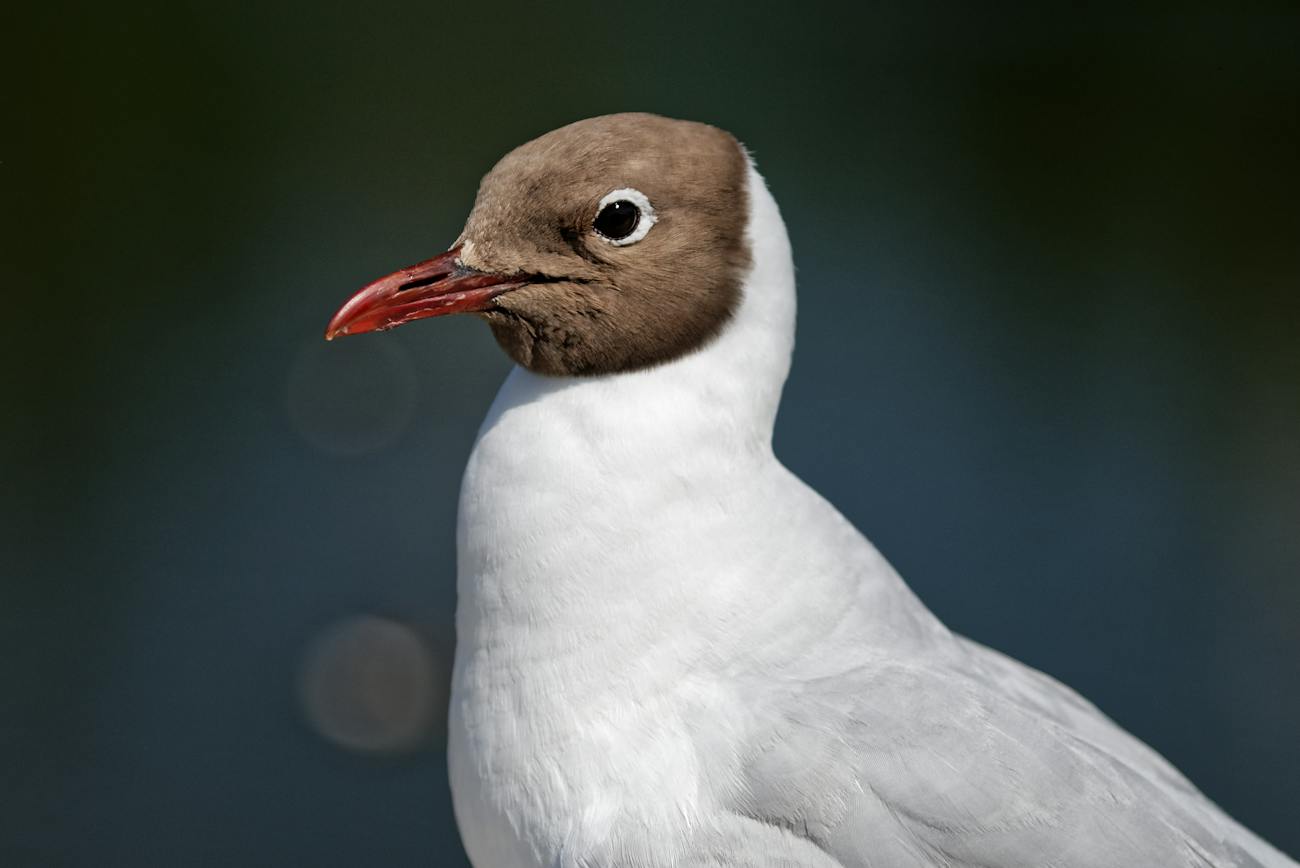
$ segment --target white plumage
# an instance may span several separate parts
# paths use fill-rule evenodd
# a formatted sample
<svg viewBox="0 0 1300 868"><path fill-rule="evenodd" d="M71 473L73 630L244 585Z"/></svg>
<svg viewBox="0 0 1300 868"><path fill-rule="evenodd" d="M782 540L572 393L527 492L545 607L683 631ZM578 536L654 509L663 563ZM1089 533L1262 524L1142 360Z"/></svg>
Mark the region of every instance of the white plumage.
<svg viewBox="0 0 1300 868"><path fill-rule="evenodd" d="M1295 866L1208 801L1161 758L1060 683L951 633L922 605L864 537L773 457L771 431L794 343L794 277L789 242L775 203L751 167L748 234L753 257L739 310L719 336L697 352L648 370L593 378L547 379L517 368L509 375L482 428L465 474L460 511L458 643L451 713L450 767L456 811L468 852L477 867L561 866Z"/></svg>

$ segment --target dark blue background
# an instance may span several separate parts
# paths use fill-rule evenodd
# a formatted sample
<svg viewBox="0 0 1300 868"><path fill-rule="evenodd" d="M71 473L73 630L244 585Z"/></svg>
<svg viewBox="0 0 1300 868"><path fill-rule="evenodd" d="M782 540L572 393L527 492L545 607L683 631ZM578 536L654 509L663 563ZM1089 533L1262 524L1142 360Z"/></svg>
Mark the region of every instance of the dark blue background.
<svg viewBox="0 0 1300 868"><path fill-rule="evenodd" d="M0 180L4 193L0 566L0 861L7 865L463 865L447 794L440 722L413 748L376 754L338 747L314 730L299 698L306 649L339 619L372 612L410 626L445 671L452 645L455 492L474 431L508 366L481 324L469 319L418 324L386 336L323 344L320 331L337 305L366 279L440 251L458 232L480 176L506 149L572 119L631 108L715 122L748 143L783 208L795 246L801 293L798 351L777 433L778 454L868 533L934 610L955 628L1064 679L1170 758L1227 810L1284 849L1300 853L1300 303L1300 19L1295 11L1192 4L1182 12L1043 10L998 14L959 5L825 5L176 3L123 2L10 13Z"/></svg>

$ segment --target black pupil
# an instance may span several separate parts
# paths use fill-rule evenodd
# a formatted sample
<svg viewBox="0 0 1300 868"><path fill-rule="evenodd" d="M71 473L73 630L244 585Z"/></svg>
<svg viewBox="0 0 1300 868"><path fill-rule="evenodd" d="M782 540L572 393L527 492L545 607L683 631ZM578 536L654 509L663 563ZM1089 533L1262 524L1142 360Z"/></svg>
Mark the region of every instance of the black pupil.
<svg viewBox="0 0 1300 868"><path fill-rule="evenodd" d="M602 208L594 222L595 229L604 237L614 240L620 240L629 236L635 230L640 218L640 211L632 202L625 200L619 200L611 203Z"/></svg>

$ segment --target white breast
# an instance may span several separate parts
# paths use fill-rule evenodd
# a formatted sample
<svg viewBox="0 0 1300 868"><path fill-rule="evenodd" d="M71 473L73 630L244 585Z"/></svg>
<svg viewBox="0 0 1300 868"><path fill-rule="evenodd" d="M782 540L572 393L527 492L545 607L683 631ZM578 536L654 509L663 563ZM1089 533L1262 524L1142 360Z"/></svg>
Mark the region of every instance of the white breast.
<svg viewBox="0 0 1300 868"><path fill-rule="evenodd" d="M777 208L761 179L751 168L749 233L754 259L738 312L719 337L691 356L650 370L604 378L560 381L513 370L484 423L463 481L459 526L458 641L450 726L450 770L457 815L470 856L480 868L555 864L609 845L606 834L630 804L639 816L619 828L655 829L641 841L620 840L618 847L671 856L678 831L729 793L752 704L727 675L741 659L749 671L783 658L782 646L831 629L847 601L881 589L861 577L881 575L894 606L912 599L880 557L850 525L775 460L771 448L772 428L793 345L794 281L789 245ZM917 630L931 623L918 605Z"/></svg>

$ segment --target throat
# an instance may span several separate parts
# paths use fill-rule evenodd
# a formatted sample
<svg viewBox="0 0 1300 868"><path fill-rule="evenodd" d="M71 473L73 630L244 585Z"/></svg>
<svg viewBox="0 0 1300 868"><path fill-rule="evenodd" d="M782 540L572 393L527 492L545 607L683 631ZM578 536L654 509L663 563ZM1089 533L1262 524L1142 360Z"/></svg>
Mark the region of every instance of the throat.
<svg viewBox="0 0 1300 868"><path fill-rule="evenodd" d="M664 366L610 377L569 379L543 377L517 367L511 372L485 421L462 483L458 545L460 632L500 631L500 636L518 636L520 630L551 634L556 643L581 634L588 650L601 632L663 613L691 595L676 586L688 576L683 567L738 532L746 512L747 494L778 466L771 450L772 423L781 382L764 389L728 364L725 346L717 346Z"/></svg>

